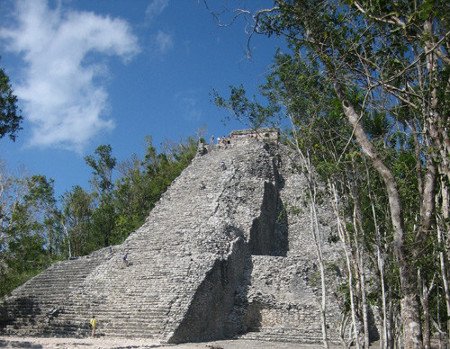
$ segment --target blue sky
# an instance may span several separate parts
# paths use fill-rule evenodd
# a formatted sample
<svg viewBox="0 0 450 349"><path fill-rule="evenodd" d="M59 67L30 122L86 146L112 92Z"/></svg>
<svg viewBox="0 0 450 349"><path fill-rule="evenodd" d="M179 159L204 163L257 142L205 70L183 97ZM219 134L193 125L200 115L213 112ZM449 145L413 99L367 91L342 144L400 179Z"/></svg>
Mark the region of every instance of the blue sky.
<svg viewBox="0 0 450 349"><path fill-rule="evenodd" d="M182 139L196 134L199 129L206 129L206 137L225 135L234 129L244 127L235 122L223 123L226 111L217 108L210 100L213 88L226 95L229 86L242 84L251 92L255 92L269 70L277 41L256 36L251 41L252 59L246 57L247 38L245 21L241 20L228 27L219 27L201 0L28 0L22 1L0 0L0 64L10 77L25 120L15 143L5 137L0 140L0 158L12 173L42 174L55 180L56 192L59 196L76 184L89 188L90 171L83 156L91 154L99 144L110 144L117 159L123 161L135 154L141 157L145 149L145 136L151 135L156 146L168 140L177 142ZM212 0L208 2L213 9L270 5L271 1L248 1Z"/></svg>

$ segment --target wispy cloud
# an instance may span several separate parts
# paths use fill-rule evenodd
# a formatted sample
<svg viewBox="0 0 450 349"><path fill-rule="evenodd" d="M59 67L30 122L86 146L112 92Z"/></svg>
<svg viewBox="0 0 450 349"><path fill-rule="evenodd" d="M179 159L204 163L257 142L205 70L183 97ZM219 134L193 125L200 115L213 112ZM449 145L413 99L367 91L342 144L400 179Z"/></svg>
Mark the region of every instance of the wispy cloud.
<svg viewBox="0 0 450 349"><path fill-rule="evenodd" d="M162 30L158 30L156 33L151 36L151 45L155 52L159 55L163 55L170 51L174 46L174 41L172 35ZM169 4L169 0L151 0L148 5L145 12L145 22L147 26L167 8Z"/></svg>
<svg viewBox="0 0 450 349"><path fill-rule="evenodd" d="M193 90L181 91L183 92L176 93L174 97L179 110L180 115L187 121L196 123L202 120L203 114L199 101L199 93Z"/></svg>
<svg viewBox="0 0 450 349"><path fill-rule="evenodd" d="M155 36L155 41L157 49L161 54L164 54L171 50L174 46L173 39L172 35L171 35L160 30L159 30Z"/></svg>
<svg viewBox="0 0 450 349"><path fill-rule="evenodd" d="M65 11L61 8L50 9L46 0L17 1L16 26L0 29L0 37L7 42L6 49L21 55L25 63L23 70L23 82L15 88L19 98L24 104L24 114L33 125L30 146L59 147L79 151L95 136L101 132L114 128L114 122L106 117L108 102L108 95L104 84L107 77L107 66L103 63L88 63L86 59L89 54L89 62L93 61L92 53L121 57L125 62L139 51L137 39L132 33L128 23L123 20L100 16L90 12Z"/></svg>
<svg viewBox="0 0 450 349"><path fill-rule="evenodd" d="M152 0L147 7L145 12L145 16L146 20L148 23L152 21L155 17L159 16L169 4L169 0Z"/></svg>

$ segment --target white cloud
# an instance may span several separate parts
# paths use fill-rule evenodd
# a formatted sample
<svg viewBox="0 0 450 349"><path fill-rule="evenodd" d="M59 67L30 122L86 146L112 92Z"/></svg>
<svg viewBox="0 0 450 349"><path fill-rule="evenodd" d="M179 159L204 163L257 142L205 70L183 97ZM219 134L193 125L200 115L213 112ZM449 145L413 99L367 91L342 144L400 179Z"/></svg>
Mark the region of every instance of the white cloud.
<svg viewBox="0 0 450 349"><path fill-rule="evenodd" d="M199 100L198 91L190 90L186 90L188 91L183 91L175 94L174 99L175 97L176 104L179 109L179 113L186 121L193 122L198 122L203 118L203 113L200 105L199 104Z"/></svg>
<svg viewBox="0 0 450 349"><path fill-rule="evenodd" d="M155 40L157 47L158 51L163 54L164 54L173 48L174 45L172 35L171 35L160 30L156 33Z"/></svg>
<svg viewBox="0 0 450 349"><path fill-rule="evenodd" d="M80 151L95 136L103 131L114 129L114 121L105 118L108 105L108 95L104 85L107 72L106 64L99 63L87 63L87 57L92 61L90 53L121 57L125 62L139 51L137 39L132 33L128 23L123 20L100 16L90 12L64 11L60 8L50 9L46 0L17 1L16 18L18 24L14 27L0 29L0 38L7 40L7 49L21 55L25 63L23 70L24 81L16 87L15 92L24 105L24 114L33 125L30 145L48 147L59 147Z"/></svg>
<svg viewBox="0 0 450 349"><path fill-rule="evenodd" d="M167 6L168 6L169 0L152 0L147 7L145 13L145 17L148 23L149 22L153 20L153 19L162 13Z"/></svg>

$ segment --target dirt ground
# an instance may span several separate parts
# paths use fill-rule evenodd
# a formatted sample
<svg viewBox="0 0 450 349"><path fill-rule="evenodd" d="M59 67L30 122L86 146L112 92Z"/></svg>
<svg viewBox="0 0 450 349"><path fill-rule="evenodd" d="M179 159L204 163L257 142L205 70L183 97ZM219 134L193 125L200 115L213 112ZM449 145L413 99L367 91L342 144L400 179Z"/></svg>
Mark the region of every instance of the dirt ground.
<svg viewBox="0 0 450 349"><path fill-rule="evenodd" d="M104 338L53 338L31 337L0 336L0 348L13 348L18 349L22 348L29 349L89 349L139 349L162 348L185 349L281 349L309 349L322 348L322 345L311 345L277 342L268 342L245 340L231 340L202 343L190 343L175 345L162 344L158 342L147 339ZM331 346L330 349L337 349L338 347Z"/></svg>

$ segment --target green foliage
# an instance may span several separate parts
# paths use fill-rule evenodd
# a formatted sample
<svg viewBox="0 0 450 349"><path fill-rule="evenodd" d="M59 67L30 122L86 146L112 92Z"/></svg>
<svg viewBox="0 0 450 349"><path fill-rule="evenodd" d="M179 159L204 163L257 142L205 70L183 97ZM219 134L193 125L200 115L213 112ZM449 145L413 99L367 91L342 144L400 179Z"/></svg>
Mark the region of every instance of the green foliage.
<svg viewBox="0 0 450 349"><path fill-rule="evenodd" d="M97 186L101 194L107 193L112 190L113 186L112 179L112 172L116 164L116 160L111 154L113 148L109 145L99 145L95 151L95 155L90 155L85 157L86 162L93 170L94 179L93 180L94 185Z"/></svg>
<svg viewBox="0 0 450 349"><path fill-rule="evenodd" d="M186 142L168 148L165 152L159 153L153 145L151 137L147 137L147 149L142 161L134 157L118 165L123 175L114 182L112 178L116 163L110 146L99 146L95 152L95 156L87 156L86 161L93 169L93 180L94 188L99 188L100 192L95 191L90 194L79 187L74 187L72 191L65 195L64 204L64 214L67 221L67 233L70 238L73 255L83 255L91 252L99 248L123 242L131 232L138 228L143 223L149 212L160 198L162 194L172 182L190 162L195 155L198 144L191 138Z"/></svg>
<svg viewBox="0 0 450 349"><path fill-rule="evenodd" d="M7 191L1 203L2 212L1 227L2 239L0 247L0 276L2 280L0 288L0 296L5 294L27 279L48 266L60 257L63 240L62 231L59 221L59 214L54 196L53 181L43 176L36 175L25 179L8 178L2 185Z"/></svg>
<svg viewBox="0 0 450 349"><path fill-rule="evenodd" d="M23 118L20 113L20 111L17 106L17 98L14 94L8 77L5 72L1 67L0 69L0 138L5 137L3 136L8 135L11 140L15 141L17 135L17 131L21 130L21 123Z"/></svg>
<svg viewBox="0 0 450 349"><path fill-rule="evenodd" d="M86 157L86 161L93 171L93 191L89 192L79 186L75 186L63 195L60 202L61 210L54 195L53 180L40 175L20 179L0 174L0 179L3 190L0 194L0 298L4 295L44 269L56 260L85 255L102 247L123 242L129 234L141 225L164 191L189 163L196 154L197 142L191 138L184 142L167 147L164 152L158 153L149 136L145 158L141 161L135 157L119 165L122 175L114 183L113 176L117 161L113 156L111 145L100 145L92 155Z"/></svg>
<svg viewBox="0 0 450 349"><path fill-rule="evenodd" d="M264 106L258 102L257 103L255 96L252 100L246 97L246 92L242 85L238 87L232 86L230 88L230 97L227 99L221 97L215 90L213 94L215 104L219 107L227 109L232 112L233 116L245 124L249 124L250 127L254 129L268 125L269 120L277 113L279 112L279 108L275 103L270 103L266 106Z"/></svg>
<svg viewBox="0 0 450 349"><path fill-rule="evenodd" d="M96 248L90 244L89 233L89 229L92 219L94 197L79 186L74 186L70 192L66 192L62 198L62 205L63 209L62 216L63 223L66 231L66 237L64 253L65 257L72 256L81 256Z"/></svg>
<svg viewBox="0 0 450 349"><path fill-rule="evenodd" d="M373 139L382 138L388 134L390 126L386 113L374 111L368 115L362 120L364 127L367 132Z"/></svg>

